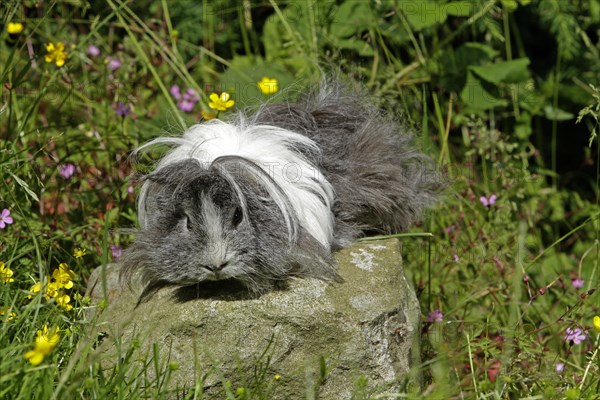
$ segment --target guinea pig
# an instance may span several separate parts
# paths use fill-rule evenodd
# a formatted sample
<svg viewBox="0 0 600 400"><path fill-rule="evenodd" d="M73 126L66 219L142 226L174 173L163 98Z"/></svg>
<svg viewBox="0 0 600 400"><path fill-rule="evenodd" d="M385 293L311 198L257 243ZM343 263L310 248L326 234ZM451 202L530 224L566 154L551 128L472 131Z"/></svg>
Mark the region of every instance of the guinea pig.
<svg viewBox="0 0 600 400"><path fill-rule="evenodd" d="M362 91L354 91L337 82L330 82L307 94L295 103L265 104L250 116L240 112L229 123L216 119L193 126L180 137L160 137L142 146L138 151L157 145L168 145L173 147L157 164L153 172L143 177L137 205L140 228L136 233L134 243L123 253L121 276L129 280L138 272L147 288L163 284L188 285L210 281L235 280L252 292L259 294L274 288L291 277L312 277L328 281L342 281L335 268L331 252L348 245L361 236L372 233L389 234L406 230L436 198L442 184L430 159L412 145L412 137L400 123L384 115L370 103Z"/></svg>

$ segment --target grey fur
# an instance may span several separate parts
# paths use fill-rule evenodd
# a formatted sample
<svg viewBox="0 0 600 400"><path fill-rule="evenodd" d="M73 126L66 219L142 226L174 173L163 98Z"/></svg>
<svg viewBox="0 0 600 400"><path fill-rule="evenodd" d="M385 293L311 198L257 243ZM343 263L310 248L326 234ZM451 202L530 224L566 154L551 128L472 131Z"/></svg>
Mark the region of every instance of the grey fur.
<svg viewBox="0 0 600 400"><path fill-rule="evenodd" d="M413 147L411 136L395 121L382 115L360 92L350 91L338 83L329 83L295 103L273 104L264 105L250 118L251 124L276 126L307 136L319 145L320 152L298 149L315 165L334 188L335 196L332 210L334 217L334 239L330 248L326 248L300 227L291 235L282 216L282 210L255 176L265 173L250 161L237 156L221 157L210 165L203 165L192 159L162 168L147 176L147 224L137 233L135 243L122 255L123 277L129 280L138 270L149 287L155 287L161 283L188 284L220 279L236 279L253 292L261 293L292 276L298 276L340 281L332 262L331 251L349 244L366 233L394 233L405 230L418 219L424 209L434 203L441 186L441 181L430 159ZM205 225L208 214L212 222L221 221L222 226L215 230ZM210 204L216 205L220 212L206 211ZM214 270L221 270L224 275L218 275ZM213 238L222 235L218 242Z"/></svg>

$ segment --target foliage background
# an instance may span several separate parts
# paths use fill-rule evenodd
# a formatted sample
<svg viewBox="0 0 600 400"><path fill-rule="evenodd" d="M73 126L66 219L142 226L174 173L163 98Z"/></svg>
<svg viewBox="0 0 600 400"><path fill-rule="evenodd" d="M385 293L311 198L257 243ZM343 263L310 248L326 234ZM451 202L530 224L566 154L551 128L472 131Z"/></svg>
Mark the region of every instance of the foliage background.
<svg viewBox="0 0 600 400"><path fill-rule="evenodd" d="M591 324L600 304L597 290L600 258L598 121L600 106L600 0L478 0L444 1L410 0L346 1L141 0L65 1L3 0L0 9L0 122L0 209L9 209L15 221L0 232L0 260L14 272L14 282L0 282L0 304L4 312L0 326L0 398L162 398L170 395L164 381L147 388L143 370L136 370L132 349L114 370L102 371L83 332L90 322L83 311L90 306L83 295L87 276L94 267L112 260L118 246L126 246L132 239L117 228L133 226L136 222L130 150L165 131L176 135L211 111L207 95L227 91L236 100L236 108L253 107L262 102L294 98L300 87L318 80L322 71L336 70L367 87L380 107L407 121L422 146L447 174L451 184L445 197L414 232L432 232L433 239L405 238L403 256L423 306L423 365L414 367L424 374L423 388L408 384L401 397L457 398L597 398L599 387L598 333ZM54 269L64 261L78 274L71 293L74 309L67 311L41 294L28 298L33 283L48 281ZM44 323L61 327L61 341L40 366L30 366L24 356ZM238 378L223 382L224 398L267 398L272 382L254 382ZM174 84L195 90L201 99L191 113L182 112L168 89ZM45 43L64 43L68 57L63 68L45 61ZM261 93L256 84L264 76L277 78L281 92L275 99ZM580 344L566 339L566 329L579 329L586 338ZM9 21L24 23L24 32L11 35L6 30ZM60 172L66 163L75 166L74 174L66 179ZM498 196L493 204L485 206L479 197ZM435 309L442 313L441 322L427 319ZM122 64L115 71L107 68L111 57ZM116 114L120 103L131 108L125 116ZM100 49L99 57L88 54L90 44ZM86 256L74 258L75 249L86 249ZM375 394L357 390L357 399ZM125 379L125 372L134 370L135 379ZM177 368L166 363L152 368ZM138 170L152 166L144 161Z"/></svg>

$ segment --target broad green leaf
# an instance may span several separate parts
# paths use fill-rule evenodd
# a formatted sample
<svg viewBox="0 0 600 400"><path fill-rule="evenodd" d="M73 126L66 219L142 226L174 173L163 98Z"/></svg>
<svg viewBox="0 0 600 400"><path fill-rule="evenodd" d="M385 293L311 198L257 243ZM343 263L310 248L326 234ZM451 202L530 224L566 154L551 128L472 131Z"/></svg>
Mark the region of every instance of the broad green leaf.
<svg viewBox="0 0 600 400"><path fill-rule="evenodd" d="M400 3L399 7L415 31L419 31L423 29L443 23L447 20L448 16L459 16L466 17L472 14L473 7L471 1L458 1L442 4L438 2L434 2L423 0L418 1L408 1Z"/></svg>
<svg viewBox="0 0 600 400"><path fill-rule="evenodd" d="M467 81L461 93L461 99L469 109L476 112L479 111L483 111L499 107L503 107L507 105L507 101L498 97L496 87L486 82L479 79L471 72L468 72Z"/></svg>
<svg viewBox="0 0 600 400"><path fill-rule="evenodd" d="M368 28L372 25L373 17L372 12L368 2L364 1L346 1L338 8L333 17L333 21L331 25L331 34L338 38L347 38Z"/></svg>
<svg viewBox="0 0 600 400"><path fill-rule="evenodd" d="M460 17L468 17L472 15L474 8L474 2L470 0L463 1L458 1L450 2L441 6L444 11L449 15Z"/></svg>
<svg viewBox="0 0 600 400"><path fill-rule="evenodd" d="M277 80L280 94L283 90L294 82L293 76L283 68L281 63L276 63L265 62L261 57L247 56L236 56L227 70L221 74L219 87L210 90L215 92L228 91L236 103L234 108L241 108L262 103L272 96L263 94L258 87L258 83L262 77L267 77Z"/></svg>
<svg viewBox="0 0 600 400"><path fill-rule="evenodd" d="M453 91L460 91L466 83L468 68L472 66L480 65L490 63L497 54L497 51L487 45L471 42L463 45L456 50L450 48L438 52L434 58L438 66L438 71L433 73L439 74L439 83L448 90Z"/></svg>
<svg viewBox="0 0 600 400"><path fill-rule="evenodd" d="M469 68L471 71L482 79L491 83L497 84L502 83L516 83L524 81L530 77L528 67L530 62L528 58L521 58L514 60L480 66L473 66Z"/></svg>
<svg viewBox="0 0 600 400"><path fill-rule="evenodd" d="M563 121L573 119L575 115L567 111L558 108L554 108L554 107L550 105L546 105L544 108L544 113L546 118L550 120L559 121Z"/></svg>

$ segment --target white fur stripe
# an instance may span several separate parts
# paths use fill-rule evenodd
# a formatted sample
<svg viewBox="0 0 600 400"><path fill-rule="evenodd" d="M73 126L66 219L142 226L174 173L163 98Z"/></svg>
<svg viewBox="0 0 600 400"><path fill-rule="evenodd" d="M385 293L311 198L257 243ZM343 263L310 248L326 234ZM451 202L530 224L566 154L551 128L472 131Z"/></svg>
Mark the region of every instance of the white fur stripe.
<svg viewBox="0 0 600 400"><path fill-rule="evenodd" d="M138 151L152 145L163 144L176 146L158 162L157 170L168 165L192 158L208 167L217 158L223 156L239 156L251 161L264 170L281 189L283 194L273 186L272 182L262 181L263 184L283 212L291 239L295 238L296 222L324 246L329 249L333 235L333 216L331 209L334 195L332 186L301 152L319 154L319 148L315 142L303 135L277 127L266 125L247 125L245 119L240 115L238 126L218 120L214 120L191 127L181 138L160 137L140 147ZM148 194L146 184L142 188L138 202L138 210L141 225L145 225L145 199Z"/></svg>

